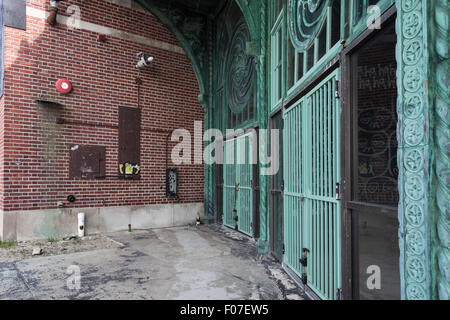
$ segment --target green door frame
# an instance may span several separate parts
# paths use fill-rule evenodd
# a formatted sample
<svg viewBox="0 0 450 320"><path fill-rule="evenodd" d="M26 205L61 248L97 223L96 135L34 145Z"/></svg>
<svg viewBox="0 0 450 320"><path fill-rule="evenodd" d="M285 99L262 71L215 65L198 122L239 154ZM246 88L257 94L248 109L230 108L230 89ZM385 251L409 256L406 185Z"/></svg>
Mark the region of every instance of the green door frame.
<svg viewBox="0 0 450 320"><path fill-rule="evenodd" d="M361 47L380 30L375 29L371 30L368 29L357 37L341 54L341 77L342 81L341 92L343 111L341 116L342 130L341 135L342 147L341 160L342 182L343 186L342 203L342 273L343 282L342 293L342 298L350 301L353 297L353 288L357 279L353 279L354 275L354 260L353 253L357 244L352 233L352 223L351 214L352 210L356 210L364 208L352 201L352 190L351 186L352 172L355 164L352 158L352 131L352 124L354 115L352 114L351 77L351 55ZM381 23L382 29L387 23L391 23L396 14L396 9L394 5L386 12L381 16ZM383 211L388 211L395 216L399 212L386 207Z"/></svg>

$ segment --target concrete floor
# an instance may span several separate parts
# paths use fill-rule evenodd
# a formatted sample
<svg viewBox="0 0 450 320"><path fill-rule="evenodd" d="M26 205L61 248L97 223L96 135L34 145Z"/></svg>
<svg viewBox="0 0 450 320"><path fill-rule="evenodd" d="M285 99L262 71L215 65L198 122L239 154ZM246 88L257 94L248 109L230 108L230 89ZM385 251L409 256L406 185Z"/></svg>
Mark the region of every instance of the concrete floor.
<svg viewBox="0 0 450 320"><path fill-rule="evenodd" d="M300 300L304 298L296 284L287 276L278 263L268 256L257 256L256 251L256 244L254 240L223 227L212 226L188 227L115 233L107 236L124 245L119 248L84 252L64 255L36 258L9 263L0 263L0 299L194 299L256 299L295 299ZM80 289L70 289L67 282L74 277L66 272L71 265L78 266L81 273Z"/></svg>

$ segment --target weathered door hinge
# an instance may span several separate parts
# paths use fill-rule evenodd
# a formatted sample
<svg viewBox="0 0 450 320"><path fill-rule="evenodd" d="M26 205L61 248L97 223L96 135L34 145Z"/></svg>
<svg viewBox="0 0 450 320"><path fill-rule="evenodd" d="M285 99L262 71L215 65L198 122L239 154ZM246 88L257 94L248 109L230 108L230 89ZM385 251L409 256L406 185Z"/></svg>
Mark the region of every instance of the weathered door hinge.
<svg viewBox="0 0 450 320"><path fill-rule="evenodd" d="M337 300L344 300L343 297L343 292L342 288L338 288L336 294Z"/></svg>
<svg viewBox="0 0 450 320"><path fill-rule="evenodd" d="M308 255L310 251L309 249L305 248L303 248L301 257L299 260L299 261L302 266L302 277L301 275L302 283L305 285L307 285L307 273L308 259Z"/></svg>
<svg viewBox="0 0 450 320"><path fill-rule="evenodd" d="M336 200L341 200L342 198L343 192L342 188L342 184L339 182L337 183L336 184L336 191L335 189L336 195Z"/></svg>
<svg viewBox="0 0 450 320"><path fill-rule="evenodd" d="M340 81L338 80L336 80L335 98L339 99L340 97Z"/></svg>

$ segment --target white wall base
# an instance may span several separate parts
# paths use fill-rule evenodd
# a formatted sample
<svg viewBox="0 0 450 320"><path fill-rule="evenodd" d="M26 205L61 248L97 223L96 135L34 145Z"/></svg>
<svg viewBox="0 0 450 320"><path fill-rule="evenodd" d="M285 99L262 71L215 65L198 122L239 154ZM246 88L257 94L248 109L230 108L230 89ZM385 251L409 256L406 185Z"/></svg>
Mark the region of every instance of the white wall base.
<svg viewBox="0 0 450 320"><path fill-rule="evenodd" d="M167 204L143 206L131 206L88 208L61 209L0 212L0 240L15 240L20 241L77 235L78 217L79 212L85 213L85 235L128 230L128 225L131 224L132 229L145 229L181 226L195 223L197 215L204 216L204 203L190 203L188 204Z"/></svg>

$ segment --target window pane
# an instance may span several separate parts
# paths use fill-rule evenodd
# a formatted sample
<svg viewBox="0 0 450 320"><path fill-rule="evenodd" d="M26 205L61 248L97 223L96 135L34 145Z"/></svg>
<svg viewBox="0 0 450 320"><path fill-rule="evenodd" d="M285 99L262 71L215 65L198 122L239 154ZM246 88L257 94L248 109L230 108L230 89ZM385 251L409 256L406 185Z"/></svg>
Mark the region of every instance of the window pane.
<svg viewBox="0 0 450 320"><path fill-rule="evenodd" d="M284 0L276 0L275 7L275 18L276 16L277 18L280 13L282 9Z"/></svg>
<svg viewBox="0 0 450 320"><path fill-rule="evenodd" d="M399 226L397 217L393 215L389 216L367 211L365 212L355 212L352 214L354 233L356 240L355 252L357 259L355 267L359 274L357 278L358 286L355 293L356 297L362 300L396 300L400 299L400 284L399 261L398 230Z"/></svg>
<svg viewBox="0 0 450 320"><path fill-rule="evenodd" d="M357 25L363 15L363 11L364 9L363 4L364 0L354 0L353 25Z"/></svg>
<svg viewBox="0 0 450 320"><path fill-rule="evenodd" d="M353 88L356 93L353 104L357 117L355 125L356 145L358 163L355 167L355 197L359 201L392 206L397 206L399 196L397 185L398 174L397 161L397 146L396 125L397 121L396 102L397 98L396 75L395 45L396 39L394 25L362 48L354 57L356 63L353 72L355 78Z"/></svg>
<svg viewBox="0 0 450 320"><path fill-rule="evenodd" d="M283 75L282 74L282 70L281 65L280 65L277 71L278 76L277 93L277 101L279 101L282 97L282 79Z"/></svg>
<svg viewBox="0 0 450 320"><path fill-rule="evenodd" d="M282 31L281 26L280 28L277 32L277 37L278 55L278 63L280 64L282 60L283 43L282 38Z"/></svg>
<svg viewBox="0 0 450 320"><path fill-rule="evenodd" d="M333 1L332 13L332 17L331 38L331 47L338 42L339 42L340 38L341 24L341 18L340 20L341 14L341 5L340 1Z"/></svg>
<svg viewBox="0 0 450 320"><path fill-rule="evenodd" d="M318 44L319 45L318 52L318 59L319 59L324 56L327 50L326 45L327 41L327 22L322 29L319 35L319 39Z"/></svg>
<svg viewBox="0 0 450 320"><path fill-rule="evenodd" d="M304 71L304 54L303 52L299 52L298 54L297 52L297 60L298 78L295 80L298 80L303 77Z"/></svg>
<svg viewBox="0 0 450 320"><path fill-rule="evenodd" d="M282 31L281 26L278 32L277 31L278 57L278 62L277 60L278 67L277 72L278 76L277 91L277 101L281 99L282 97L282 82L283 78L282 69L283 46L282 35Z"/></svg>
<svg viewBox="0 0 450 320"><path fill-rule="evenodd" d="M294 85L295 81L295 55L296 53L291 41L288 41L288 57L287 70L288 76L287 83L287 87L290 88Z"/></svg>
<svg viewBox="0 0 450 320"><path fill-rule="evenodd" d="M314 64L314 45L312 45L310 49L307 52L307 69L306 71L310 70Z"/></svg>

